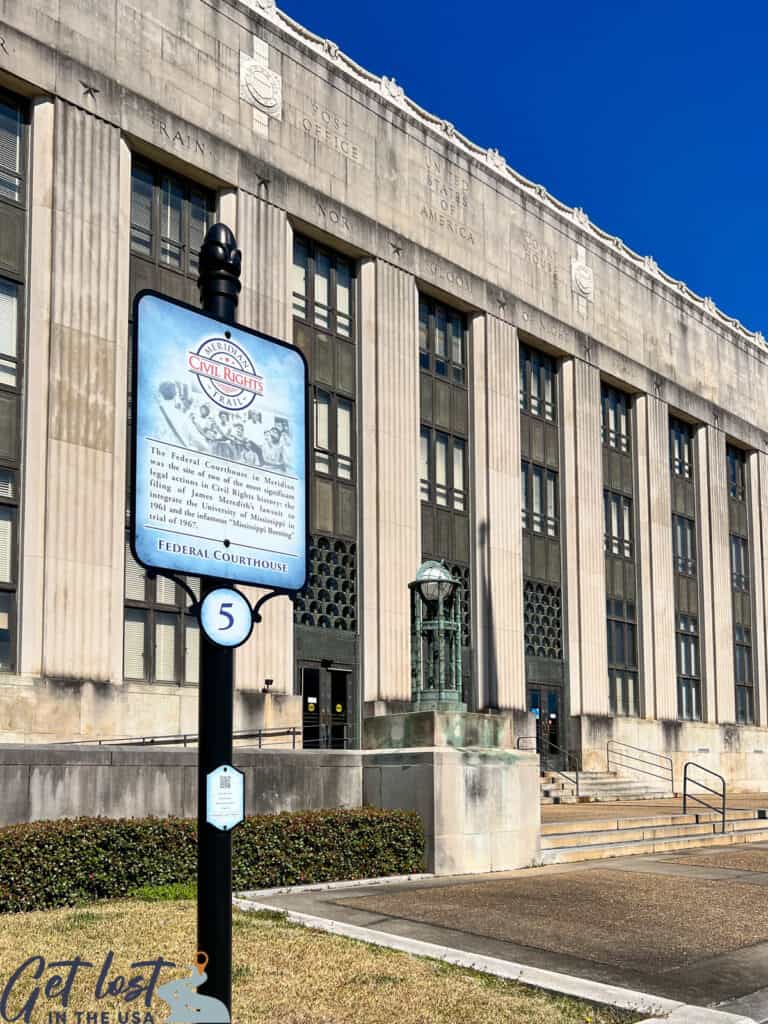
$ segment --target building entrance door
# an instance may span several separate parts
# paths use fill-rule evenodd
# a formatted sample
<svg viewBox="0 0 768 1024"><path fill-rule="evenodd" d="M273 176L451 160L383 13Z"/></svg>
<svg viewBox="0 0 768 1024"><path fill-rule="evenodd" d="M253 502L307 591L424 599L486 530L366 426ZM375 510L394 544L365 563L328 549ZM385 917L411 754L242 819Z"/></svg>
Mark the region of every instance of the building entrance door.
<svg viewBox="0 0 768 1024"><path fill-rule="evenodd" d="M536 721L536 748L540 756L542 768L561 769L565 767L564 760L562 728L561 723L561 688L531 683L528 687L528 710L534 714Z"/></svg>
<svg viewBox="0 0 768 1024"><path fill-rule="evenodd" d="M350 667L338 666L328 662L315 663L305 663L300 666L303 718L303 747L309 749L344 749L347 745L349 730L349 709L353 672Z"/></svg>

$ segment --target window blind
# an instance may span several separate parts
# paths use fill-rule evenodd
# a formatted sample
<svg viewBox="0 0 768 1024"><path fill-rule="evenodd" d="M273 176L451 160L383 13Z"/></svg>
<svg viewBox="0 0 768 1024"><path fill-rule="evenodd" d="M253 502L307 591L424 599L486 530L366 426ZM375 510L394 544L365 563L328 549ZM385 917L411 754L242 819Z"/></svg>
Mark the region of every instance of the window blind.
<svg viewBox="0 0 768 1024"><path fill-rule="evenodd" d="M133 556L128 543L126 543L125 550L125 593L127 598L133 600L144 600L145 596L145 571L136 561Z"/></svg>
<svg viewBox="0 0 768 1024"><path fill-rule="evenodd" d="M0 355L15 359L17 355L18 323L18 285L0 277Z"/></svg>
<svg viewBox="0 0 768 1024"><path fill-rule="evenodd" d="M12 582L13 558L13 541L16 513L15 507L0 506L0 582L8 583Z"/></svg>
<svg viewBox="0 0 768 1024"><path fill-rule="evenodd" d="M174 681L176 677L175 659L176 651L176 615L165 613L157 613L155 617L155 678L159 681Z"/></svg>
<svg viewBox="0 0 768 1024"><path fill-rule="evenodd" d="M127 608L125 612L124 631L124 672L127 679L146 679L145 639L145 623L146 613L139 609Z"/></svg>

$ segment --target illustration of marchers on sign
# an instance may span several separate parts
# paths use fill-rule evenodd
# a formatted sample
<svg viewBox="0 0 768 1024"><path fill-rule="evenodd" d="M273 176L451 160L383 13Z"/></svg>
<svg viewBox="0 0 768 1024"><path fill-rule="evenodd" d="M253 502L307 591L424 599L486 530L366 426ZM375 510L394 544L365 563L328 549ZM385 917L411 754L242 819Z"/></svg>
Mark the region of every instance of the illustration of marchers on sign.
<svg viewBox="0 0 768 1024"><path fill-rule="evenodd" d="M203 314L147 293L138 302L137 321L135 549L140 561L149 566L294 590L303 586L305 569L305 364L296 350L237 327L219 323Z"/></svg>

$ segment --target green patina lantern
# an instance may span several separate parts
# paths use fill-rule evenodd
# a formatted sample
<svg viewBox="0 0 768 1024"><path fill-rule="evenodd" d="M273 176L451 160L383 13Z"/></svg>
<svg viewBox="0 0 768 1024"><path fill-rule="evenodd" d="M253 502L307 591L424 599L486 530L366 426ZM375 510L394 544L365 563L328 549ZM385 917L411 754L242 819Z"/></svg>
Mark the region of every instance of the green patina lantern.
<svg viewBox="0 0 768 1024"><path fill-rule="evenodd" d="M464 711L466 707L462 700L461 598L460 585L442 561L427 560L421 565L414 581L409 584L411 596L412 707L414 711L429 710Z"/></svg>

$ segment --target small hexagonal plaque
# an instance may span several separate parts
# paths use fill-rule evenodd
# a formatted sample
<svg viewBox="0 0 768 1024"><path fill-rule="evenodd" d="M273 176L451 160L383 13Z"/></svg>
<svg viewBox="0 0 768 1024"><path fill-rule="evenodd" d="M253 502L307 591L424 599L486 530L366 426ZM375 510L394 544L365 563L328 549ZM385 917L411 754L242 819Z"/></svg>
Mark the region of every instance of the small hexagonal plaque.
<svg viewBox="0 0 768 1024"><path fill-rule="evenodd" d="M206 775L206 820L208 824L223 831L229 831L244 820L244 773L230 765L222 765Z"/></svg>

